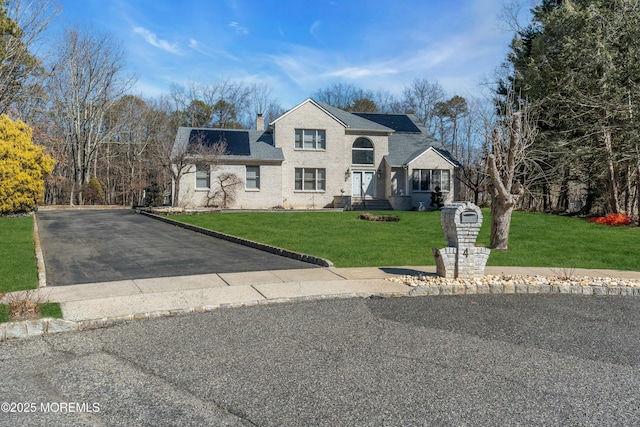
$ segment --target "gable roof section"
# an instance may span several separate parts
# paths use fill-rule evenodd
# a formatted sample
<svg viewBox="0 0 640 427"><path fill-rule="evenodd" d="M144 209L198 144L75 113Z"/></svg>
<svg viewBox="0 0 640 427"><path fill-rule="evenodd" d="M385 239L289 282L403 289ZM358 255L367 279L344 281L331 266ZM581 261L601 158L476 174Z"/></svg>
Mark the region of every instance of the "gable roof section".
<svg viewBox="0 0 640 427"><path fill-rule="evenodd" d="M355 131L369 131L390 133L394 130L385 126L332 106L331 105L315 101L311 98L308 98L270 123L271 126L281 119L291 114L302 106L309 103L323 111L341 125L347 129Z"/></svg>
<svg viewBox="0 0 640 427"><path fill-rule="evenodd" d="M311 98L307 98L306 100L300 103L284 113L270 123L269 125L273 125L280 120L292 114L301 107L306 104L311 104L320 109L324 111L342 126L347 127L346 123L342 122L339 118L332 114L321 106L320 104Z"/></svg>
<svg viewBox="0 0 640 427"><path fill-rule="evenodd" d="M395 132L389 136L389 154L385 157L391 167L402 167L407 165L431 149L435 150L445 159L455 166L459 166L459 164L444 147L414 115L402 114L381 114L355 113L377 121L388 124L390 127L394 128Z"/></svg>
<svg viewBox="0 0 640 427"><path fill-rule="evenodd" d="M443 148L439 148L432 146L414 155L414 156L407 160L405 164L407 165L413 162L423 155L427 153L428 151L432 150L442 157L442 158L448 162L454 167L461 167L461 165L447 150Z"/></svg>
<svg viewBox="0 0 640 427"><path fill-rule="evenodd" d="M222 139L228 141L227 154L221 157L225 160L248 161L282 161L284 158L281 148L274 147L273 142L272 135L266 131L248 130L220 129L180 127L177 133L172 152L173 157L185 151L190 143L198 143L207 146L211 146Z"/></svg>

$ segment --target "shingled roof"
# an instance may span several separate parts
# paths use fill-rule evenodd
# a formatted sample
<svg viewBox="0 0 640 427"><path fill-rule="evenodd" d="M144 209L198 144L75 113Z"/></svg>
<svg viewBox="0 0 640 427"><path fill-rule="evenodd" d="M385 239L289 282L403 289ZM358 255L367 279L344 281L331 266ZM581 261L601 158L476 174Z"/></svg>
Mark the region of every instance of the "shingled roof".
<svg viewBox="0 0 640 427"><path fill-rule="evenodd" d="M392 114L370 113L352 113L364 119L370 120L395 130L389 137L389 153L386 157L388 163L393 167L402 167L414 160L423 153L430 148L434 149L454 165L459 167L459 164L444 147L441 142L437 140L425 126L419 122L416 116L412 114Z"/></svg>
<svg viewBox="0 0 640 427"><path fill-rule="evenodd" d="M281 148L274 147L272 134L268 132L255 130L217 129L184 127L180 127L177 133L172 152L172 156L176 156L185 151L189 144L197 143L210 146L220 141L221 138L229 142L228 147L228 153L222 157L227 161L236 160L249 161L253 160L270 161L284 161L284 156Z"/></svg>
<svg viewBox="0 0 640 427"><path fill-rule="evenodd" d="M318 102L317 104L326 111L344 123L349 130L358 131L370 131L392 133L394 130L377 122L364 118L356 114L351 113L332 106L328 104Z"/></svg>
<svg viewBox="0 0 640 427"><path fill-rule="evenodd" d="M432 148L449 161L456 166L461 166L444 147L418 119L411 114L351 113L310 98L276 119L273 123L305 103L309 102L323 110L350 131L366 133L371 132L379 132L388 134L389 146L389 153L385 157L388 163L393 167L402 167L414 160L428 149ZM268 131L224 129L213 129L182 127L178 131L173 149L174 156L184 151L189 143L194 143L194 135L198 135L199 143L213 145L221 139L229 140L229 153L222 157L226 160L248 161L255 160L280 162L284 160L282 149L274 146L273 135Z"/></svg>

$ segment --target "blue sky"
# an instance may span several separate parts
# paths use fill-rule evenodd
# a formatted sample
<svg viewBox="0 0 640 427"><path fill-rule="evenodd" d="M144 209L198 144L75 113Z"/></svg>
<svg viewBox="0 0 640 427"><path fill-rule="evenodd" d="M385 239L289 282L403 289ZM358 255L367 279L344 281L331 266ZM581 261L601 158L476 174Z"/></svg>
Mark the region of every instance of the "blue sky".
<svg viewBox="0 0 640 427"><path fill-rule="evenodd" d="M154 96L168 92L171 83L212 82L222 78L251 82L266 82L272 87L274 96L284 108L289 108L305 99L319 89L341 82L372 90L385 90L399 94L404 86L417 78L438 81L449 94L473 95L479 93L479 83L493 76L495 70L504 59L512 35L500 21L503 0L152 0L59 0L63 8L59 23L66 26L77 24L109 32L121 40L128 54L128 67L139 76L133 93Z"/></svg>

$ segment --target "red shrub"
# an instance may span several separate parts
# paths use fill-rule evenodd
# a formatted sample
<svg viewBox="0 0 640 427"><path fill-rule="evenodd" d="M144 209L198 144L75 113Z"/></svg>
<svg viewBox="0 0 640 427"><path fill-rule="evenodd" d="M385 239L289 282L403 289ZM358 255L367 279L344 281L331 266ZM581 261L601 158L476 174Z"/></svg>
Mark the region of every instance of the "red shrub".
<svg viewBox="0 0 640 427"><path fill-rule="evenodd" d="M611 214L604 217L589 218L589 222L594 222L599 224L615 226L624 225L630 224L632 220L626 214L614 213L616 214Z"/></svg>

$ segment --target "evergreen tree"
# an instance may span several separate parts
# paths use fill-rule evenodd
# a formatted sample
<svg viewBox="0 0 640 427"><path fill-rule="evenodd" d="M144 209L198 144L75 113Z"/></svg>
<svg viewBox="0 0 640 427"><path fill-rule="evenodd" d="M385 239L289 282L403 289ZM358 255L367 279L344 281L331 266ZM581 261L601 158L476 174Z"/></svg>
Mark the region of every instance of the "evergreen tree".
<svg viewBox="0 0 640 427"><path fill-rule="evenodd" d="M44 195L44 177L52 171L54 161L43 152L43 148L32 143L31 136L31 130L24 122L18 121L14 122L5 115L0 115L0 214L27 212L33 210Z"/></svg>
<svg viewBox="0 0 640 427"><path fill-rule="evenodd" d="M548 153L547 162L555 185L566 190L568 180L579 181L587 187L590 198L586 207L601 191L603 196L601 206L604 211L634 210L633 197L640 189L640 149L638 134L640 125L635 118L639 104L640 64L640 6L637 1L627 0L610 1L602 0L545 0L532 11L532 23L514 37L508 61L512 68L512 74L500 86L503 91L510 87L538 110L540 133L537 148Z"/></svg>

